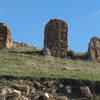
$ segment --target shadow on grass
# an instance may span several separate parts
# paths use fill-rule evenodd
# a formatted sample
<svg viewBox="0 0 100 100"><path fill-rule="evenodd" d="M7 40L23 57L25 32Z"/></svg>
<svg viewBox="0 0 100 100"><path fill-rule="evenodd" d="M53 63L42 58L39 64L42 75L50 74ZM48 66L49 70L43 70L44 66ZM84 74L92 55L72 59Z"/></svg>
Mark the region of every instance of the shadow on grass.
<svg viewBox="0 0 100 100"><path fill-rule="evenodd" d="M39 56L43 55L42 56L44 55L43 50L25 50L21 49L23 50L18 49L20 50L14 49L12 49L8 50L10 49L7 49L3 50L3 52L14 53L15 54L19 54L32 55L41 55ZM87 60L85 61L89 60L88 54L86 52L82 53L84 52L78 52L71 51L67 52L67 58L75 60Z"/></svg>
<svg viewBox="0 0 100 100"><path fill-rule="evenodd" d="M82 53L75 53L74 51L71 51L67 52L67 57L74 60L89 60L88 54L86 52Z"/></svg>
<svg viewBox="0 0 100 100"><path fill-rule="evenodd" d="M43 55L43 50L37 51L15 51L11 50L13 51L7 51L10 53L22 54L31 55Z"/></svg>

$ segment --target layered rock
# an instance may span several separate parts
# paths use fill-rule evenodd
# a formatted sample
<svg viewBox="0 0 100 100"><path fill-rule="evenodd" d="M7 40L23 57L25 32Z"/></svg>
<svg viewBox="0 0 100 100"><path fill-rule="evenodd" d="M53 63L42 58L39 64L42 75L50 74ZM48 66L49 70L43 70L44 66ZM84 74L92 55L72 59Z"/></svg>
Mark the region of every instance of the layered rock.
<svg viewBox="0 0 100 100"><path fill-rule="evenodd" d="M89 44L88 55L90 60L100 62L100 38L96 37L92 37Z"/></svg>
<svg viewBox="0 0 100 100"><path fill-rule="evenodd" d="M58 19L53 19L55 20L51 20L46 24L45 28L44 37L44 55L47 55L48 54L52 56L59 57L66 57L67 56L68 44L68 24L67 26L66 22L63 21Z"/></svg>
<svg viewBox="0 0 100 100"><path fill-rule="evenodd" d="M4 48L8 48L12 47L12 43L13 45L12 40L12 34L11 30L6 24L2 23L0 23L0 49Z"/></svg>

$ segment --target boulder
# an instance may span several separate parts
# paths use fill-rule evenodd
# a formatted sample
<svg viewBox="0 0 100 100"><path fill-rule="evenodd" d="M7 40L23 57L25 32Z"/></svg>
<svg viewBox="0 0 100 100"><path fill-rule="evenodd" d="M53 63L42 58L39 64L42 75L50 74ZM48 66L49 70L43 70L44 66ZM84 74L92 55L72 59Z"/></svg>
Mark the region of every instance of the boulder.
<svg viewBox="0 0 100 100"><path fill-rule="evenodd" d="M51 56L60 57L66 57L67 56L68 46L68 24L67 26L66 22L63 21L58 19L55 19L51 20L47 23L45 27L44 38L44 55L47 55L49 50L49 54L51 54Z"/></svg>
<svg viewBox="0 0 100 100"><path fill-rule="evenodd" d="M45 48L43 49L44 55L51 56L51 53L49 49Z"/></svg>
<svg viewBox="0 0 100 100"><path fill-rule="evenodd" d="M1 96L0 94L0 100L6 100L5 96Z"/></svg>
<svg viewBox="0 0 100 100"><path fill-rule="evenodd" d="M29 85L21 85L15 84L12 86L15 90L16 89L22 92L23 94L24 92L27 96L29 93L30 89Z"/></svg>
<svg viewBox="0 0 100 100"><path fill-rule="evenodd" d="M21 96L21 92L17 90L9 88L3 88L0 92L0 98L2 97L3 98L5 99L1 99L0 100L19 100L20 96Z"/></svg>
<svg viewBox="0 0 100 100"><path fill-rule="evenodd" d="M5 95L8 93L12 93L12 89L10 88L4 88L0 91L0 95L4 96Z"/></svg>
<svg viewBox="0 0 100 100"><path fill-rule="evenodd" d="M6 24L2 23L0 23L0 49L5 48L11 48L13 44L12 39L12 34L11 30Z"/></svg>
<svg viewBox="0 0 100 100"><path fill-rule="evenodd" d="M19 100L30 100L28 98L22 95L21 96Z"/></svg>
<svg viewBox="0 0 100 100"><path fill-rule="evenodd" d="M90 60L100 62L100 38L96 37L92 37L90 41L88 51L88 55Z"/></svg>
<svg viewBox="0 0 100 100"><path fill-rule="evenodd" d="M52 95L51 95L46 92L47 93L45 93L39 97L39 100L53 100L53 99Z"/></svg>
<svg viewBox="0 0 100 100"><path fill-rule="evenodd" d="M70 99L66 96L61 96L56 98L58 99L56 100L71 100L71 99ZM75 100L73 98L72 100Z"/></svg>
<svg viewBox="0 0 100 100"><path fill-rule="evenodd" d="M81 93L85 96L87 97L91 97L92 95L90 90L88 86L81 86L80 89Z"/></svg>
<svg viewBox="0 0 100 100"><path fill-rule="evenodd" d="M21 92L18 90L13 90L12 93L9 93L13 96L11 97L15 99L13 100L19 100L21 96Z"/></svg>

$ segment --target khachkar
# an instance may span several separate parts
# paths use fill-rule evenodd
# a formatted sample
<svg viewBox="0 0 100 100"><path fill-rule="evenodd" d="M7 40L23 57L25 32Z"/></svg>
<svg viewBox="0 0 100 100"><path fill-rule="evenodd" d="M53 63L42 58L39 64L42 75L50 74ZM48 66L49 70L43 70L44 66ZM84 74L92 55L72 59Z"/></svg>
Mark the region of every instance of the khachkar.
<svg viewBox="0 0 100 100"><path fill-rule="evenodd" d="M67 56L68 44L68 24L67 26L66 22L63 21L58 19L55 19L51 20L47 23L45 27L44 38L44 55L49 55L57 57L66 57Z"/></svg>
<svg viewBox="0 0 100 100"><path fill-rule="evenodd" d="M96 37L92 37L89 44L88 55L90 59L90 60L100 62L100 38Z"/></svg>
<svg viewBox="0 0 100 100"><path fill-rule="evenodd" d="M12 34L11 30L6 24L2 23L0 23L0 49L4 48L8 48L12 47L12 43L13 45L12 40Z"/></svg>

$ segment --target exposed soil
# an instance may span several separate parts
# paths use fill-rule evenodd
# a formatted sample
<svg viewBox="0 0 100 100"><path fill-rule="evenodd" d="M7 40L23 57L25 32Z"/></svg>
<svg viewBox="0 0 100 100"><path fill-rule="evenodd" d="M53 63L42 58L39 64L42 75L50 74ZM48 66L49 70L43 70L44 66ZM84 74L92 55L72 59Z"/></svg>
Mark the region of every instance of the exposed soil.
<svg viewBox="0 0 100 100"><path fill-rule="evenodd" d="M0 89L2 90L3 88L10 87L10 88L15 84L20 84L18 85L22 84L27 85L25 84L29 85L30 89L30 91L28 95L27 94L27 98L29 98L29 100L100 100L100 82L96 81L82 80L67 79L63 79L49 78L27 78L29 77L25 78L18 77L2 76L4 77L0 77ZM80 87L83 87L81 86L85 86L89 87L90 91L91 91L91 95L90 97L84 94L80 89ZM49 95L49 98L48 99L43 97L43 96L45 93ZM11 99L6 99L9 100L13 100Z"/></svg>

